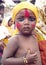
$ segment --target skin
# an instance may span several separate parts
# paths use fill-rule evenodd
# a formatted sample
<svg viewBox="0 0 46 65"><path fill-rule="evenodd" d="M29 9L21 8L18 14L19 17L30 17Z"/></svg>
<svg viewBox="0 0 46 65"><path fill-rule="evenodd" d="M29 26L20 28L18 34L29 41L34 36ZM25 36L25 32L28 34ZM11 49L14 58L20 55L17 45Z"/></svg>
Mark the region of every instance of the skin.
<svg viewBox="0 0 46 65"><path fill-rule="evenodd" d="M27 60L28 62L28 65L43 65L41 64L41 57L40 56L39 46L38 46L38 43L36 38L35 35L33 34L34 33L34 29L36 24L36 19L32 21L32 20L29 19L30 16L34 18L36 18L33 12L29 10L27 10L27 11L29 15L27 17L25 12L25 9L20 11L19 13L16 15L15 23L17 25L19 32L18 35L16 35L10 39L10 41L8 42L6 49L4 50L3 56L2 56L2 63L3 63L3 65L25 65L23 57L26 57ZM22 19L24 17L24 19ZM22 20L20 20L21 18ZM18 23L20 23L18 24ZM32 24L34 24L32 25ZM34 26L33 25L34 25Z"/></svg>
<svg viewBox="0 0 46 65"><path fill-rule="evenodd" d="M8 26L11 27L13 23L12 19L11 18L8 22Z"/></svg>

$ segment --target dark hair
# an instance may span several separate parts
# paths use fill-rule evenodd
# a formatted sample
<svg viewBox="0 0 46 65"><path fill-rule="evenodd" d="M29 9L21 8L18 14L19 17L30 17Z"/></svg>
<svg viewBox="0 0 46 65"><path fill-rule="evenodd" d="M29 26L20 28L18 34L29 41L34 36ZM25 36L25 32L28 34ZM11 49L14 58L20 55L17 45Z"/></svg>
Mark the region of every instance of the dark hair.
<svg viewBox="0 0 46 65"><path fill-rule="evenodd" d="M0 18L0 23L1 25L2 21Z"/></svg>
<svg viewBox="0 0 46 65"><path fill-rule="evenodd" d="M2 4L0 4L0 9L4 9L4 5Z"/></svg>
<svg viewBox="0 0 46 65"><path fill-rule="evenodd" d="M20 0L13 0L14 3L20 3L22 1Z"/></svg>
<svg viewBox="0 0 46 65"><path fill-rule="evenodd" d="M0 4L3 3L5 2L2 0L0 0Z"/></svg>
<svg viewBox="0 0 46 65"><path fill-rule="evenodd" d="M29 1L33 4L35 4L35 2L36 0Z"/></svg>
<svg viewBox="0 0 46 65"><path fill-rule="evenodd" d="M8 21L9 24L9 20L10 22L12 18L11 17Z"/></svg>

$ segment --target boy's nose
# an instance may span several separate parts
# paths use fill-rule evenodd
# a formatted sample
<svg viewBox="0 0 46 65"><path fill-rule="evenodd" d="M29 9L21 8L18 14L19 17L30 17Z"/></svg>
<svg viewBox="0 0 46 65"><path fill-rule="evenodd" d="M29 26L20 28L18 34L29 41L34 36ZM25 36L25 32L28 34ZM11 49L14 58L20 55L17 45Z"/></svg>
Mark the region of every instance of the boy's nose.
<svg viewBox="0 0 46 65"><path fill-rule="evenodd" d="M29 22L27 18L26 18L24 22L24 24L29 24Z"/></svg>

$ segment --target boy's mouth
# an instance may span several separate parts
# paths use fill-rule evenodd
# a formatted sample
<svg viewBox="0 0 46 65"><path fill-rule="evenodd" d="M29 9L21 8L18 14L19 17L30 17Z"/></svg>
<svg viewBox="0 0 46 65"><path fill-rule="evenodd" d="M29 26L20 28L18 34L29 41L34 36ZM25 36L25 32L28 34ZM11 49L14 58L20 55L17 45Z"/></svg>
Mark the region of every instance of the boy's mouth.
<svg viewBox="0 0 46 65"><path fill-rule="evenodd" d="M24 27L23 30L25 31L29 31L31 29L28 27Z"/></svg>

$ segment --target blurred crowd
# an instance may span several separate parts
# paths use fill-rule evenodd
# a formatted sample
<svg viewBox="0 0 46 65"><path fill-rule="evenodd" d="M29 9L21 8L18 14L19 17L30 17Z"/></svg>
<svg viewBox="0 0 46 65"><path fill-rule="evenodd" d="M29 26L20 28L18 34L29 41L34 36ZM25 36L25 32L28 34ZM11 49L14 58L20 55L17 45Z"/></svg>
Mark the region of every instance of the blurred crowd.
<svg viewBox="0 0 46 65"><path fill-rule="evenodd" d="M13 36L18 33L18 31L15 25L15 23L12 19L12 14L11 16L12 13L11 12L13 7L18 4L18 3L22 1L18 0L13 0L12 4L13 2L14 4L14 6L12 5L8 6L5 2L5 0L0 0L0 58L1 60L1 55L2 57L4 47L6 47L6 45L9 39ZM42 8L37 7L39 14L38 19L38 23L36 25L36 30L40 32L44 37L46 40L46 5L45 3L42 7ZM32 2L35 6L35 0L30 0L30 2ZM23 0L23 1L24 1L25 0ZM27 1L28 1L29 0L27 0Z"/></svg>

